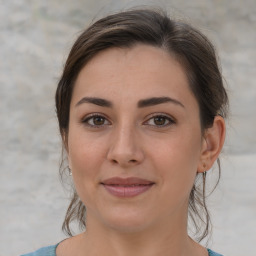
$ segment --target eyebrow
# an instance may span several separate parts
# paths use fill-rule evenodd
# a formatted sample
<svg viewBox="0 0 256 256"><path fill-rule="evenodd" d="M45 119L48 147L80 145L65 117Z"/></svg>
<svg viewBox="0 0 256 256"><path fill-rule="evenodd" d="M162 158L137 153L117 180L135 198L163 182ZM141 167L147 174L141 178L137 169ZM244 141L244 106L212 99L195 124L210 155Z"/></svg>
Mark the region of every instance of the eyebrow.
<svg viewBox="0 0 256 256"><path fill-rule="evenodd" d="M183 104L179 101L175 99L168 97L152 97L152 98L140 100L138 103L138 107L140 108L152 106L156 105L170 102L180 106L184 108L185 108Z"/></svg>
<svg viewBox="0 0 256 256"><path fill-rule="evenodd" d="M142 108L152 106L170 102L185 108L183 104L177 100L169 97L154 97L146 99L140 100L139 99L137 106L139 107L137 108ZM78 106L84 103L89 103L97 105L103 107L113 107L113 106L112 102L105 99L93 97L85 97L81 99L75 106Z"/></svg>
<svg viewBox="0 0 256 256"><path fill-rule="evenodd" d="M89 103L104 107L111 107L114 105L109 101L101 98L89 97L85 97L83 98L75 105L78 106L84 103Z"/></svg>

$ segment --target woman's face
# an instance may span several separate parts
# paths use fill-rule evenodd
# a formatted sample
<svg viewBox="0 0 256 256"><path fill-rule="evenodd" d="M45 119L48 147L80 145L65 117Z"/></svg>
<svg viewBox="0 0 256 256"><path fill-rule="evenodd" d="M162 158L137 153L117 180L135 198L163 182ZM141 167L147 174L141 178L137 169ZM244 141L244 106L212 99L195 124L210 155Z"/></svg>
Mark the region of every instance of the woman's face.
<svg viewBox="0 0 256 256"><path fill-rule="evenodd" d="M189 195L198 169L201 163L202 142L198 104L189 87L186 75L181 65L164 50L150 46L138 45L128 49L113 48L104 51L95 56L80 72L74 88L70 109L70 118L67 146L70 167L72 171L76 189L87 210L87 218L88 226L93 223L114 229L126 231L133 231L140 230L171 221L181 221L186 222Z"/></svg>

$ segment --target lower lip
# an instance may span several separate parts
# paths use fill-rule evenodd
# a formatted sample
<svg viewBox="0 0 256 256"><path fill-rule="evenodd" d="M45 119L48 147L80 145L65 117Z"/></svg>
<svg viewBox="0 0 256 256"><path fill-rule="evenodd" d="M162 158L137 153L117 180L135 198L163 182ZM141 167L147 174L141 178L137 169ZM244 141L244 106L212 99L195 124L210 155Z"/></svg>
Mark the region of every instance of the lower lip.
<svg viewBox="0 0 256 256"><path fill-rule="evenodd" d="M133 197L141 194L149 190L153 185L153 184L146 185L128 186L127 186L107 185L103 184L104 188L111 194L118 197Z"/></svg>

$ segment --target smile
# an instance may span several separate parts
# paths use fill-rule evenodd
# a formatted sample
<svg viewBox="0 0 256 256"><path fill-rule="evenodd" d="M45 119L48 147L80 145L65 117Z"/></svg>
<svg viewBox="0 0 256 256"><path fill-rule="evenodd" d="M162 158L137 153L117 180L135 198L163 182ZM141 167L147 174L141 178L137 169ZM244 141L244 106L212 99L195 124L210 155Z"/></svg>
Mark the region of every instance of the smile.
<svg viewBox="0 0 256 256"><path fill-rule="evenodd" d="M141 194L149 190L155 183L151 181L134 177L127 178L123 178L116 177L109 179L105 180L101 183L108 192L113 195L119 197L133 197Z"/></svg>

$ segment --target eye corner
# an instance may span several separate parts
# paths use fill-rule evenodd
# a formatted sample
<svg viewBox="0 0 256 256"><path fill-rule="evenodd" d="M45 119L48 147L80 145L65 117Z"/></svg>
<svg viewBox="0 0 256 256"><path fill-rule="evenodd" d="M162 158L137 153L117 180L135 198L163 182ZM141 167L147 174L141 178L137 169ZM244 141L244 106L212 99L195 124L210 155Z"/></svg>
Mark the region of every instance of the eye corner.
<svg viewBox="0 0 256 256"><path fill-rule="evenodd" d="M100 113L92 113L87 115L81 119L81 123L86 126L90 128L102 128L106 126L111 125L111 123L108 118L104 115Z"/></svg>
<svg viewBox="0 0 256 256"><path fill-rule="evenodd" d="M148 125L154 128L166 128L174 124L176 124L176 119L172 117L168 114L162 113L155 113L148 116L145 122L143 122L143 125Z"/></svg>

